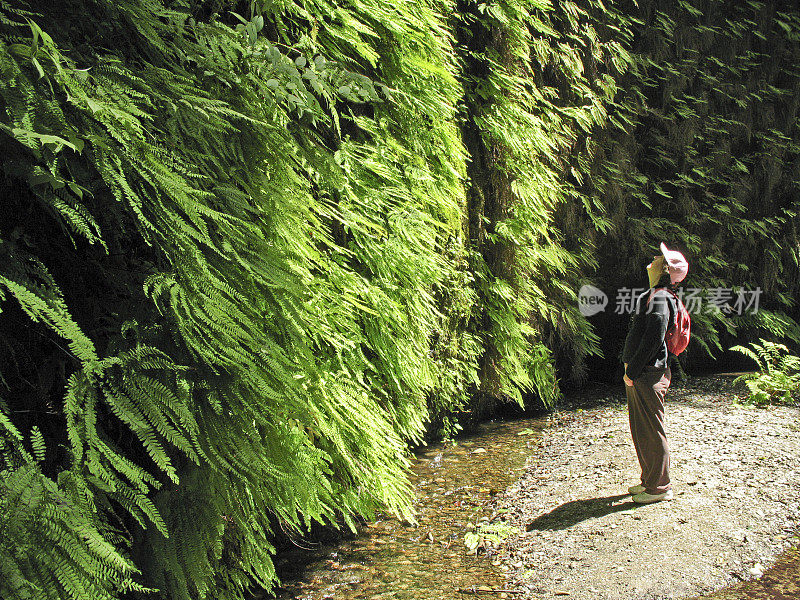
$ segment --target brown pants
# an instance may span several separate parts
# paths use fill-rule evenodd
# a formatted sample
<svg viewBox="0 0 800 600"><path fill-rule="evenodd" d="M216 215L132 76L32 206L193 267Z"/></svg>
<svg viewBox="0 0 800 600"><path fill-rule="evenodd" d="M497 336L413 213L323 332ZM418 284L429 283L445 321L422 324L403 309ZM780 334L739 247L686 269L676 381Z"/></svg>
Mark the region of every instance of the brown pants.
<svg viewBox="0 0 800 600"><path fill-rule="evenodd" d="M669 368L645 367L644 372L633 381L633 386L625 386L627 397L631 433L642 473L641 482L649 494L662 494L671 488L669 473L670 459L669 449L664 426L664 399L671 381L671 373Z"/></svg>

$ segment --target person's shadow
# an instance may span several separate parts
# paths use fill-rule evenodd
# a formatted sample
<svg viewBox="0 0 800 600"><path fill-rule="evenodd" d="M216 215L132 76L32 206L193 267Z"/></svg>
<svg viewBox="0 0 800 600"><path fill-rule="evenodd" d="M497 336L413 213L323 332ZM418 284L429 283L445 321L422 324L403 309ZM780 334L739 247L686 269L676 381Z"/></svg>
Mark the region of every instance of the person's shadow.
<svg viewBox="0 0 800 600"><path fill-rule="evenodd" d="M566 529L580 522L593 518L598 518L613 513L632 509L641 506L633 501L623 502L618 501L630 497L629 493L614 496L577 500L567 502L536 518L526 526L526 531L541 530L559 530Z"/></svg>

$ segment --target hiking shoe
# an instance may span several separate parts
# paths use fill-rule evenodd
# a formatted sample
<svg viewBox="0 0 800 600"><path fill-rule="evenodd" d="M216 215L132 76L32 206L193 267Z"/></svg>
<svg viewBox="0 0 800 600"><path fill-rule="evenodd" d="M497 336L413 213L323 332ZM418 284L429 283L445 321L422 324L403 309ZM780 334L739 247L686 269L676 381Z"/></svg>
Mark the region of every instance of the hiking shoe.
<svg viewBox="0 0 800 600"><path fill-rule="evenodd" d="M645 486L641 485L636 485L628 488L628 492L632 495L636 495L646 491L646 490Z"/></svg>
<svg viewBox="0 0 800 600"><path fill-rule="evenodd" d="M665 501L673 500L673 492L671 489L661 494L651 494L644 492L635 495L631 498L635 503L642 504L648 504L664 500Z"/></svg>

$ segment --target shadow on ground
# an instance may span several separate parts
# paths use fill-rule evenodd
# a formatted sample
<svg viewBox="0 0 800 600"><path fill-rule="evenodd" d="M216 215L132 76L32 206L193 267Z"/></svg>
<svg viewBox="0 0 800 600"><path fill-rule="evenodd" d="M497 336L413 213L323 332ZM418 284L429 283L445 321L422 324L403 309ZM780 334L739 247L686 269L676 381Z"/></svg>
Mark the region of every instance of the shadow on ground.
<svg viewBox="0 0 800 600"><path fill-rule="evenodd" d="M609 514L633 509L641 506L631 501L625 502L620 501L631 496L625 494L619 495L569 501L536 518L525 527L527 531L540 530L563 530L590 519L599 518Z"/></svg>

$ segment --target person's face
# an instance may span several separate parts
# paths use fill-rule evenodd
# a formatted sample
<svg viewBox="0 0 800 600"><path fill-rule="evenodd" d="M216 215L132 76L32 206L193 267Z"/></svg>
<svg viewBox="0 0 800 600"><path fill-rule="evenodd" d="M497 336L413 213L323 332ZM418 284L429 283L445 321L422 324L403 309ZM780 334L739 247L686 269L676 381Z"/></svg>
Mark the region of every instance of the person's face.
<svg viewBox="0 0 800 600"><path fill-rule="evenodd" d="M650 287L654 287L661 277L663 270L665 260L663 255L655 256L653 260L647 267L647 270Z"/></svg>

